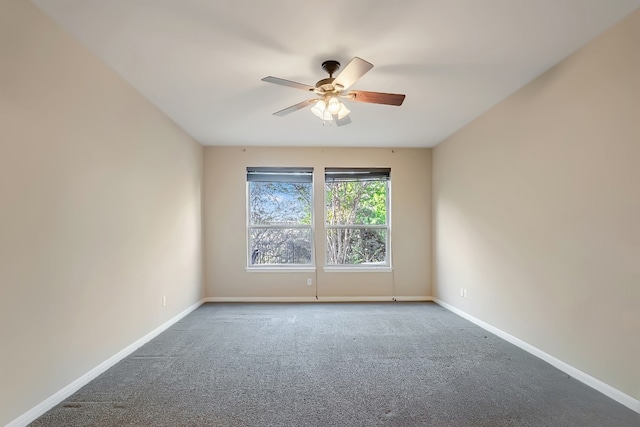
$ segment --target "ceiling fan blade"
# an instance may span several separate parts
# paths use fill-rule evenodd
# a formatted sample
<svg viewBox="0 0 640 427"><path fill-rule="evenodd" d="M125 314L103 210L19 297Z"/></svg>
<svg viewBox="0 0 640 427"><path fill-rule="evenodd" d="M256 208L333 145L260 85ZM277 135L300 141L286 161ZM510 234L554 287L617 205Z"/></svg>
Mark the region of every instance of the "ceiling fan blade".
<svg viewBox="0 0 640 427"><path fill-rule="evenodd" d="M338 127L350 124L351 122L351 120L349 116L347 116L341 119L335 118L334 120L336 124Z"/></svg>
<svg viewBox="0 0 640 427"><path fill-rule="evenodd" d="M405 98L405 94L396 94L376 92L362 91L354 90L347 93L347 99L352 101L370 103L391 105L396 106L401 106Z"/></svg>
<svg viewBox="0 0 640 427"><path fill-rule="evenodd" d="M334 80L333 84L341 86L343 91L351 86L366 73L373 68L374 65L358 57L354 57Z"/></svg>
<svg viewBox="0 0 640 427"><path fill-rule="evenodd" d="M315 97L314 99L310 99L299 103L284 109L274 113L272 114L276 116L282 117L296 111L309 106L313 104L319 100Z"/></svg>
<svg viewBox="0 0 640 427"><path fill-rule="evenodd" d="M262 79L261 80L266 82L295 88L304 90L313 91L314 87L312 86L279 78L271 76L269 76Z"/></svg>

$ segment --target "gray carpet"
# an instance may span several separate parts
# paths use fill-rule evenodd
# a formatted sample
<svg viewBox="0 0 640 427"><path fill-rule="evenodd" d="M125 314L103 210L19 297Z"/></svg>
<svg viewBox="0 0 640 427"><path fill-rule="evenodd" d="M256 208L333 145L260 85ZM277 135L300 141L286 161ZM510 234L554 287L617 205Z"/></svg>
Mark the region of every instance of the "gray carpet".
<svg viewBox="0 0 640 427"><path fill-rule="evenodd" d="M640 426L640 415L599 393L540 360L433 303L389 303L246 304L205 304L34 422L33 426L375 426Z"/></svg>

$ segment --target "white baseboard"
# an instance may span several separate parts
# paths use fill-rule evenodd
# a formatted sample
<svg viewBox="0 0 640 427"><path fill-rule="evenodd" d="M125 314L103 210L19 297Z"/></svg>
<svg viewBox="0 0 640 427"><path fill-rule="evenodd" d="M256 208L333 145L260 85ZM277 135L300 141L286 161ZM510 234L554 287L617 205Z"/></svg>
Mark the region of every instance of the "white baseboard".
<svg viewBox="0 0 640 427"><path fill-rule="evenodd" d="M315 297L208 297L204 299L204 302L315 302L317 301Z"/></svg>
<svg viewBox="0 0 640 427"><path fill-rule="evenodd" d="M155 329L98 365L42 402L12 421L7 424L6 427L19 427L26 426L57 405L104 372L167 329L200 306L204 301L200 301L178 314Z"/></svg>
<svg viewBox="0 0 640 427"><path fill-rule="evenodd" d="M466 319L484 329L537 357L543 360L576 379L636 412L640 413L640 401L609 385L562 361L527 343L485 322L476 318L457 308L438 299L434 299L435 302L450 311Z"/></svg>
<svg viewBox="0 0 640 427"><path fill-rule="evenodd" d="M205 302L371 302L396 301L433 301L433 297L417 296L400 296L396 297L390 296L335 297L330 297L320 296L316 299L315 295L312 297L209 297L204 299Z"/></svg>
<svg viewBox="0 0 640 427"><path fill-rule="evenodd" d="M420 302L430 302L434 301L434 298L430 296L396 296L395 299L399 302L413 302L411 301Z"/></svg>

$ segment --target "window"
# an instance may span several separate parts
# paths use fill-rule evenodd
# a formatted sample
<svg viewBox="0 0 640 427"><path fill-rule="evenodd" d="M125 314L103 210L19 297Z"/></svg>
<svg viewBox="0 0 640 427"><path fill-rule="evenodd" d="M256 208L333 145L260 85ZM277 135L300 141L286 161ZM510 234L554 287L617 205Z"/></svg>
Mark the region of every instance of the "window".
<svg viewBox="0 0 640 427"><path fill-rule="evenodd" d="M326 266L373 267L390 267L389 238L390 233L389 210L389 192L390 168L325 168L325 211L326 233Z"/></svg>
<svg viewBox="0 0 640 427"><path fill-rule="evenodd" d="M247 169L248 213L248 263L249 267L261 267L288 266L292 267L313 265L312 220L312 168L276 168L254 167Z"/></svg>

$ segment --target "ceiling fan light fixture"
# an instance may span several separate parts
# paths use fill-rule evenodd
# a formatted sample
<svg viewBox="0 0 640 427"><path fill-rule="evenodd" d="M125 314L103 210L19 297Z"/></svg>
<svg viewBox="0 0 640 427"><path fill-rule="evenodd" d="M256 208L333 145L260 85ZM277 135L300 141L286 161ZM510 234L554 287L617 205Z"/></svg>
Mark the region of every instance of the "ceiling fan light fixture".
<svg viewBox="0 0 640 427"><path fill-rule="evenodd" d="M323 120L323 122L331 122L336 117L341 120L351 112L338 98L334 96L320 98L311 109L312 113Z"/></svg>

